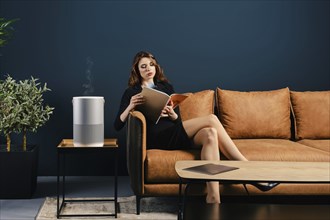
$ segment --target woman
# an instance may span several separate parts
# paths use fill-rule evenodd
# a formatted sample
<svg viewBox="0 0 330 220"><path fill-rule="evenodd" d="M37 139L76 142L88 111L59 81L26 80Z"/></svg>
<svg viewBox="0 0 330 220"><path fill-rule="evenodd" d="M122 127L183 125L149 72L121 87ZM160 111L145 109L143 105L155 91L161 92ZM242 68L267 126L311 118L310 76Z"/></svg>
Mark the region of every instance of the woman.
<svg viewBox="0 0 330 220"><path fill-rule="evenodd" d="M207 116L181 121L180 113L178 108L173 109L171 104L163 109L161 118L157 124L152 123L147 120L147 146L153 148L179 149L202 145L201 154L201 160L220 160L219 148L229 160L233 160L248 161L240 152L225 130L216 116L212 114ZM174 93L174 89L165 76L162 69L153 55L148 52L141 51L135 55L128 83L128 87L125 91L122 97L120 107L114 125L116 130L120 130L124 126L130 112L138 105L142 104L144 100L140 93L143 87L151 87L169 94ZM206 203L220 203L219 182L207 182L207 190ZM263 185L255 185L258 187L270 187Z"/></svg>

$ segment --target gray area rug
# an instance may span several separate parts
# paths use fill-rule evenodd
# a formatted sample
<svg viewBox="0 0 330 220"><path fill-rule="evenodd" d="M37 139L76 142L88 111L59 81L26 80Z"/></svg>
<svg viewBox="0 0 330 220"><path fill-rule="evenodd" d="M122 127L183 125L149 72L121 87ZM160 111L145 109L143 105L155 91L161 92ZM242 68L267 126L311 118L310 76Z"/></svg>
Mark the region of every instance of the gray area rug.
<svg viewBox="0 0 330 220"><path fill-rule="evenodd" d="M141 211L140 215L136 215L136 203L135 196L130 197L122 197L118 198L120 213L116 214L118 219L164 219L168 220L177 219L178 202L176 198L153 197L141 198ZM105 214L114 213L114 206L113 202L86 202L82 203L67 203L64 207L61 214ZM56 217L57 199L52 197L47 197L42 205L36 218L38 220L44 220L57 219ZM77 220L84 219L84 220L89 219L97 220L100 219L116 219L110 216L111 217L63 217L63 219L73 219ZM84 199L82 198L74 198L77 199Z"/></svg>

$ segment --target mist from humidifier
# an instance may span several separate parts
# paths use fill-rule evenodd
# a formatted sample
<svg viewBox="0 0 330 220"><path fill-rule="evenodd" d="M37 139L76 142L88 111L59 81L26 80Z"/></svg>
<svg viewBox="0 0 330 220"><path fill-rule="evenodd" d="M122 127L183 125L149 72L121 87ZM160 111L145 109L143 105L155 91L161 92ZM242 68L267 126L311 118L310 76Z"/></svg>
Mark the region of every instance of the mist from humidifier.
<svg viewBox="0 0 330 220"><path fill-rule="evenodd" d="M103 146L104 144L104 97L98 96L92 96L94 92L93 81L92 68L94 63L90 57L86 57L86 66L85 76L87 81L82 86L84 89L83 96L73 97L72 104L73 102L73 140L74 146L90 147L94 147Z"/></svg>
<svg viewBox="0 0 330 220"><path fill-rule="evenodd" d="M87 82L82 85L82 86L85 90L84 89L83 95L88 96L92 95L94 92L93 81L92 68L94 64L93 59L92 61L91 57L87 57L86 59L86 63L87 67L86 68L85 75Z"/></svg>

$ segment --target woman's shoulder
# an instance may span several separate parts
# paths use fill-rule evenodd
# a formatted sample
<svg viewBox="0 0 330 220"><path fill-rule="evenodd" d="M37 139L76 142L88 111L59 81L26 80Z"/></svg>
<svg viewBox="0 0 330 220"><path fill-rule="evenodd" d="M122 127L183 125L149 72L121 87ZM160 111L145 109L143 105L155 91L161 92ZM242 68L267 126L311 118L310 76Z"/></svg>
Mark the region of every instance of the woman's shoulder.
<svg viewBox="0 0 330 220"><path fill-rule="evenodd" d="M164 81L158 81L157 84L157 86L167 88L173 88L172 84L168 82Z"/></svg>
<svg viewBox="0 0 330 220"><path fill-rule="evenodd" d="M158 81L157 84L156 84L159 89L167 92L168 93L173 93L174 91L174 89L171 83L163 81Z"/></svg>
<svg viewBox="0 0 330 220"><path fill-rule="evenodd" d="M141 92L141 87L135 86L131 87L127 87L124 92L124 96L132 96L140 92Z"/></svg>

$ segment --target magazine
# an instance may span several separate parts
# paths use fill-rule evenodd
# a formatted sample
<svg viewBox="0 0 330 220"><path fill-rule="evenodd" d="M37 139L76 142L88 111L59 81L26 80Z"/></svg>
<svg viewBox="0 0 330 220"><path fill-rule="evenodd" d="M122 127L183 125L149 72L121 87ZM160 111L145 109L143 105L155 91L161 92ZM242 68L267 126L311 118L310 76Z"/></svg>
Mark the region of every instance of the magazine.
<svg viewBox="0 0 330 220"><path fill-rule="evenodd" d="M156 124L157 124L159 120L161 117L161 113L165 106L171 101L172 101L173 105L173 109L175 108L183 101L188 97L188 95L180 94L176 94L176 93L169 95L161 91L155 89L144 87L142 90L141 95L144 97L145 101L143 104L136 106L136 110L141 111L144 115L147 118Z"/></svg>
<svg viewBox="0 0 330 220"><path fill-rule="evenodd" d="M217 164L207 163L209 164L205 164L192 167L187 168L183 169L186 170L200 173L205 174L214 175L220 173L227 172L233 170L238 169L240 168L228 166Z"/></svg>

